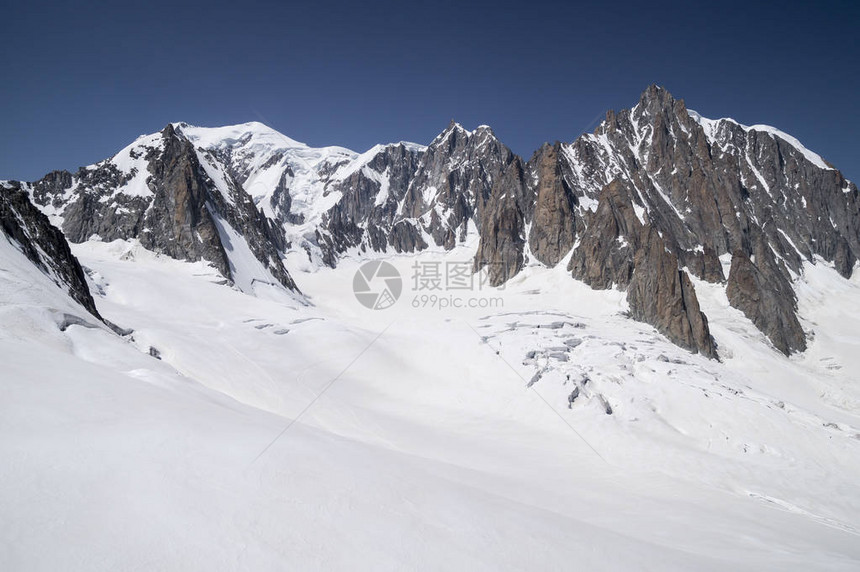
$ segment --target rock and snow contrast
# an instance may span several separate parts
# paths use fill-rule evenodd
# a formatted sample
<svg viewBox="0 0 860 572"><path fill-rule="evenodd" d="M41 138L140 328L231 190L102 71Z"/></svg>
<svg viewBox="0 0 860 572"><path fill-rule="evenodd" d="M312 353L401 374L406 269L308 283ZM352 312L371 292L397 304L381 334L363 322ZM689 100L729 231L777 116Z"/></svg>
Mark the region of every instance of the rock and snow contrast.
<svg viewBox="0 0 860 572"><path fill-rule="evenodd" d="M860 563L860 305L860 197L856 186L798 140L772 127L705 118L653 85L630 110L609 113L596 130L569 143L546 144L527 160L512 153L486 125L470 131L453 122L427 146L404 142L378 145L361 154L341 147L311 148L256 122L212 129L177 123L138 139L112 157L73 173L57 170L38 181L0 183L0 388L1 567L11 570L220 569L343 569L856 570ZM368 260L386 260L408 280L415 267L442 268L455 261L483 284L468 294L494 304L454 305L452 292L407 286L389 310L368 310L353 297L353 277Z"/></svg>

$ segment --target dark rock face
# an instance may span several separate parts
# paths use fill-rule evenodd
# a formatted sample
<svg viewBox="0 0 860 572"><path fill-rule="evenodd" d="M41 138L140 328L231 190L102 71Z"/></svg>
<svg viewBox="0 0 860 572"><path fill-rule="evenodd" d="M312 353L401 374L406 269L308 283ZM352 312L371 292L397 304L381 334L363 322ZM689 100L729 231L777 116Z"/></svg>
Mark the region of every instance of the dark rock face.
<svg viewBox="0 0 860 572"><path fill-rule="evenodd" d="M401 219L418 219L424 231L431 235L436 245L451 249L458 242L465 241L469 220L478 225L485 204L496 181L514 159L513 153L499 142L489 127L482 126L470 133L452 121L448 128L432 142L422 156L417 171L409 186L403 207L399 214Z"/></svg>
<svg viewBox="0 0 860 572"><path fill-rule="evenodd" d="M755 264L743 250L737 250L732 257L732 262L726 294L732 306L739 309L755 324L757 328L767 335L777 349L787 354L794 350L803 351L806 347L806 340L804 332L796 316L796 298L790 284L768 250L758 247Z"/></svg>
<svg viewBox="0 0 860 572"><path fill-rule="evenodd" d="M577 232L579 218L575 210L576 200L569 186L562 176L562 166L559 159L561 144L557 143L552 146L546 145L539 150L530 162L530 171L534 173L537 183L535 204L529 241L532 253L541 262L549 266L554 266L568 253L573 246Z"/></svg>
<svg viewBox="0 0 860 572"><path fill-rule="evenodd" d="M394 223L387 239L396 252L400 253L407 252L416 252L428 248L428 245L419 229L408 221L402 220Z"/></svg>
<svg viewBox="0 0 860 572"><path fill-rule="evenodd" d="M23 190L20 184L12 182L0 186L0 229L5 236L0 239L8 239L14 242L34 265L51 278L58 286L67 291L70 297L80 304L95 317L102 320L88 287L83 269L72 253L62 232L51 224L46 216L30 202L27 192Z"/></svg>
<svg viewBox="0 0 860 572"><path fill-rule="evenodd" d="M200 174L201 169L189 142L177 138L172 126L167 126L163 132L163 152L149 164L152 189L155 195L150 207L143 215L143 220L139 228L129 229L119 226L113 227L114 236L102 237L108 240L115 238L139 238L144 247L180 259L194 261L202 259L209 261L226 277L231 278L228 258L220 241L218 229L207 206L208 197L207 182ZM79 220L92 220L92 216L69 218L66 224ZM80 241L84 237L72 235Z"/></svg>
<svg viewBox="0 0 860 572"><path fill-rule="evenodd" d="M68 189L72 187L73 181L71 173L64 171L53 171L34 184L32 191L34 200L38 203L45 205L49 204L56 208L61 208L64 204L59 197Z"/></svg>
<svg viewBox="0 0 860 572"><path fill-rule="evenodd" d="M607 289L615 286L626 288L632 279L635 254L642 245L643 224L637 219L633 209L630 189L619 181L615 180L604 188L601 193L596 213L585 212L587 223L581 234L579 247L573 252L568 268L574 278L581 280L595 289Z"/></svg>
<svg viewBox="0 0 860 572"><path fill-rule="evenodd" d="M272 206L279 219L283 220L291 224L300 224L304 223L304 217L300 214L293 213L291 209L292 205L292 198L289 189L289 184L295 175L290 167L286 166L272 195Z"/></svg>
<svg viewBox="0 0 860 572"><path fill-rule="evenodd" d="M337 256L351 248L357 247L364 251L386 252L389 246L399 252L420 250L427 247L421 235L413 225L398 224L398 206L405 196L419 163L420 153L402 144L383 146L370 160L344 179L332 185L330 192L341 192L343 198L324 214L320 227L316 232L318 241L322 248L324 262L331 267L336 265Z"/></svg>
<svg viewBox="0 0 860 572"><path fill-rule="evenodd" d="M414 252L427 248L429 241L448 250L465 241L471 223L480 231L483 211L495 184L515 158L514 154L498 140L488 127L482 126L471 133L453 122L423 151L401 145L383 146L372 159L345 179L330 183L329 192L342 192L342 199L324 214L317 235L325 263L334 267L338 256L347 250L356 247L363 251L386 252L389 246L397 252Z"/></svg>
<svg viewBox="0 0 860 572"><path fill-rule="evenodd" d="M628 287L628 300L633 318L653 325L663 334L680 346L711 358L717 357L716 348L710 333L706 316L701 312L694 288L686 272L679 269L677 257L667 252L664 243L655 230L648 228L645 233L642 247L637 251L634 262L635 271Z"/></svg>
<svg viewBox="0 0 860 572"><path fill-rule="evenodd" d="M580 245L574 252L568 268L574 277L600 290L615 286L627 289L631 316L635 319L651 324L675 343L689 350L711 357L716 357L715 345L709 331L706 318L700 310L694 288L686 272L680 268L677 257L667 251L664 241L651 225L640 221L635 212L635 190L615 179L600 194L596 212L587 216L587 225L580 239Z"/></svg>
<svg viewBox="0 0 860 572"><path fill-rule="evenodd" d="M110 159L89 168L83 168L75 175L55 171L33 185L33 198L38 204L61 212L63 232L71 242L81 242L95 235L106 241L138 238L144 247L178 259L193 261L206 260L228 279L233 280L231 262L225 246L224 225L229 225L246 240L253 254L269 271L279 284L291 290L298 289L280 260L287 243L282 232L256 208L252 200L228 173L224 172L221 180L216 183L208 173L213 169L214 159L204 151L200 153L169 124L159 135L150 137L128 151L128 159L143 161L126 173ZM210 161L208 171L201 161ZM144 164L146 173L138 171Z"/></svg>
<svg viewBox="0 0 860 572"><path fill-rule="evenodd" d="M524 265L524 246L526 242L525 211L533 199L526 184L524 167L520 159L516 158L508 167L503 175L492 188L489 198L485 205L480 230L481 239L475 258L474 268L476 272L486 267L489 283L494 286L502 284L517 274Z"/></svg>

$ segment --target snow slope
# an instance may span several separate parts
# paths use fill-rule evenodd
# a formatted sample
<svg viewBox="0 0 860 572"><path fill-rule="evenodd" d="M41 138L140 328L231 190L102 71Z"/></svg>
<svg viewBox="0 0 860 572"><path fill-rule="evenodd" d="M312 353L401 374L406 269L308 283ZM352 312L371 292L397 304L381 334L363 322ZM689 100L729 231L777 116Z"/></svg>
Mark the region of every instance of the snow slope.
<svg viewBox="0 0 860 572"><path fill-rule="evenodd" d="M135 332L123 339L100 328L71 325L62 331L46 315L63 302L7 248L1 250L0 297L0 357L4 366L0 405L0 561L4 570L229 569L272 570L532 569L667 570L856 570L860 562L860 433L856 319L860 318L860 280L845 282L823 264L808 267L800 289L802 314L819 332L807 353L788 360L768 347L756 330L726 304L721 289L697 288L726 362L709 361L682 351L642 324L625 319L623 293L591 291L559 269L529 268L501 290L467 292L464 297L502 300L496 309L456 309L425 305L410 281L415 257L388 257L404 277L404 295L390 311L366 311L351 295L352 276L360 261L294 276L316 306L254 297L222 285L211 267L159 257L135 244L120 241L76 244L73 250L90 271L99 309L106 318ZM426 255L442 262L469 258L465 248ZM38 285L21 298L21 279Z"/></svg>

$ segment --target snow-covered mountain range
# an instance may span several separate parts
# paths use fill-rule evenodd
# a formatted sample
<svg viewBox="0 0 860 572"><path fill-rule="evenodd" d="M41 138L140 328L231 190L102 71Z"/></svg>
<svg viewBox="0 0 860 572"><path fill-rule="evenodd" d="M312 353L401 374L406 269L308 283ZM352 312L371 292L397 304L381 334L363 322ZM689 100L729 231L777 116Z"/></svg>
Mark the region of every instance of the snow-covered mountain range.
<svg viewBox="0 0 860 572"><path fill-rule="evenodd" d="M626 289L633 317L653 325L680 346L713 357L719 356L688 275L725 286L731 304L752 320L783 354L805 349L807 336L797 318L792 284L804 262L822 258L850 278L860 252L860 206L856 186L789 135L767 126L744 126L729 119L706 120L660 87L650 86L632 109L609 114L596 130L568 144L545 145L527 162L510 152L486 125L470 131L453 122L426 147L407 143L378 145L361 155L340 147L310 148L258 123L212 129L172 123L160 133L142 137L113 157L74 173L56 172L24 187L72 242L138 238L144 246L184 260L208 260L245 291L273 283L296 290L283 261L288 251L305 253L312 265L336 266L342 256L446 248L478 240L475 269L487 267L494 285L504 283L531 262L554 266L564 260L572 276L596 288Z"/></svg>
<svg viewBox="0 0 860 572"><path fill-rule="evenodd" d="M860 532L860 330L860 198L856 185L794 138L772 127L704 118L660 87L650 86L631 109L609 113L596 130L567 143L545 144L528 159L513 154L486 125L469 131L454 121L426 146L405 142L378 145L361 154L341 147L311 148L259 123L210 128L174 123L77 172L56 171L35 182L0 183L0 341L6 399L0 407L0 453L9 461L0 478L3 537L18 538L0 551L13 568L233 567L258 569L407 568L503 569L636 568L651 562L658 569L854 569L860 561L856 538ZM419 260L440 266L455 260L488 280L479 294L504 303L427 312L416 287L389 310L368 311L352 297L353 276L367 260L386 260L407 277Z"/></svg>

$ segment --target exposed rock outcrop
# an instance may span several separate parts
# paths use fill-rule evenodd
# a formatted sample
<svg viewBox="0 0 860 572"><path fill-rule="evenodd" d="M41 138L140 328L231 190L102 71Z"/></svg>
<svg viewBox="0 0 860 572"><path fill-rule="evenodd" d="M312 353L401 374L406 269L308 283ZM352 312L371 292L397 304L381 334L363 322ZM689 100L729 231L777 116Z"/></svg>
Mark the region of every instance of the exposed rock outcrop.
<svg viewBox="0 0 860 572"><path fill-rule="evenodd" d="M411 182L400 213L401 219L418 219L423 230L431 236L436 245L451 249L457 243L465 240L469 222L479 225L483 208L495 182L514 159L514 154L497 139L489 126L480 126L471 133L452 121L448 128L431 143L423 154L417 170Z"/></svg>
<svg viewBox="0 0 860 572"><path fill-rule="evenodd" d="M560 142L552 146L544 145L530 162L531 169L537 182L531 228L528 239L532 252L539 261L549 266L555 266L572 248L577 234L579 217L575 210L576 200L561 172L562 167L558 155L562 152Z"/></svg>
<svg viewBox="0 0 860 572"><path fill-rule="evenodd" d="M793 351L802 351L806 349L806 337L796 315L796 297L791 285L768 250L758 247L755 264L741 248L733 253L726 294L732 306L739 309L755 324L757 328L767 335L777 349L787 354Z"/></svg>
<svg viewBox="0 0 860 572"><path fill-rule="evenodd" d="M341 193L342 197L334 206L324 213L320 227L315 232L322 249L324 262L330 266L336 266L337 256L351 248L359 248L365 251L387 252L389 246L398 252L421 250L427 246L417 228L408 224L398 224L399 207L418 168L421 151L412 146L401 144L379 146L366 163L361 163L351 167L346 176L332 184L329 192Z"/></svg>
<svg viewBox="0 0 860 572"><path fill-rule="evenodd" d="M587 216L587 225L573 254L568 268L574 277L598 289L617 287L627 290L631 317L654 325L658 330L680 346L710 357L716 357L715 345L709 330L706 317L700 310L694 288L686 272L680 268L677 257L669 252L658 232L647 222L640 221L636 213L635 193L630 186L615 179L600 193L596 212Z"/></svg>
<svg viewBox="0 0 860 572"><path fill-rule="evenodd" d="M574 278L581 280L595 289L606 289L616 286L622 288L627 288L633 275L635 254L642 245L643 224L636 218L629 187L616 180L606 186L600 194L596 212L585 212L587 224L579 238L580 242L571 257L568 267Z"/></svg>
<svg viewBox="0 0 860 572"><path fill-rule="evenodd" d="M114 238L139 238L144 247L175 258L193 261L204 259L210 262L226 277L231 278L229 261L220 240L218 228L207 205L209 201L208 182L202 175L199 163L190 142L177 137L172 126L168 125L162 132L163 150L150 158L148 184L154 196L144 212L142 223L139 228L129 228L117 225L109 229L107 235L98 234L108 241ZM93 213L83 216L71 209L64 226L75 241L85 240L85 235L74 233L70 227L76 226L79 221L93 220Z"/></svg>
<svg viewBox="0 0 860 572"><path fill-rule="evenodd" d="M0 185L0 230L4 236L0 240L10 239L33 264L48 276L61 288L67 291L70 297L77 302L96 318L102 320L88 287L84 272L77 259L72 253L62 232L51 224L46 216L32 204L27 194L18 182L11 182Z"/></svg>
<svg viewBox="0 0 860 572"><path fill-rule="evenodd" d="M325 263L334 267L339 255L352 248L368 251L385 252L390 246L397 252L413 252L426 249L431 243L449 250L465 241L471 229L480 231L484 210L495 184L515 158L514 154L497 139L490 128L484 125L470 132L454 121L425 148L402 144L379 146L358 158L355 163L333 174L327 185L327 193L342 193L342 198L324 214L316 235Z"/></svg>
<svg viewBox="0 0 860 572"><path fill-rule="evenodd" d="M653 228L643 229L645 235L642 246L637 250L634 263L635 270L628 288L628 299L631 316L635 319L651 324L675 343L691 351L713 358L717 357L715 345L710 333L706 316L701 312L695 290L687 273L679 268L677 257L666 250L664 242Z"/></svg>
<svg viewBox="0 0 860 572"><path fill-rule="evenodd" d="M477 271L486 268L489 285L498 286L519 273L525 263L524 250L526 238L525 214L532 198L525 181L524 167L520 159L516 158L508 167L502 177L497 180L484 207L484 215L481 220L480 233L481 238L475 258L474 269Z"/></svg>
<svg viewBox="0 0 860 572"><path fill-rule="evenodd" d="M815 264L817 256L833 264L843 276L850 276L860 255L860 199L856 186L790 136L767 126L747 127L728 119L708 120L691 111L662 88L651 85L632 109L609 113L593 134L585 134L569 145L545 146L534 161L530 182L538 191L533 217L523 210L525 225L531 225L528 247L545 264L555 264L569 244L574 245L569 267L573 275L597 288L627 288L635 275L639 251L646 244L634 230L640 226L656 231L667 252L677 258L677 265L704 280L715 283L727 282L720 258L740 251L750 263L739 257L736 280L729 279L731 304L744 311L783 354L805 349L805 338L799 325L791 282L806 262ZM689 337L672 327L666 334L680 345L692 348ZM653 313L641 311L644 306L631 312L656 325ZM493 244L480 245L481 258L492 258ZM681 290L662 289L658 292L692 292L679 277ZM710 352L702 334L695 346L705 353ZM624 182L624 188L605 189L614 181ZM633 297L640 306L645 299Z"/></svg>

